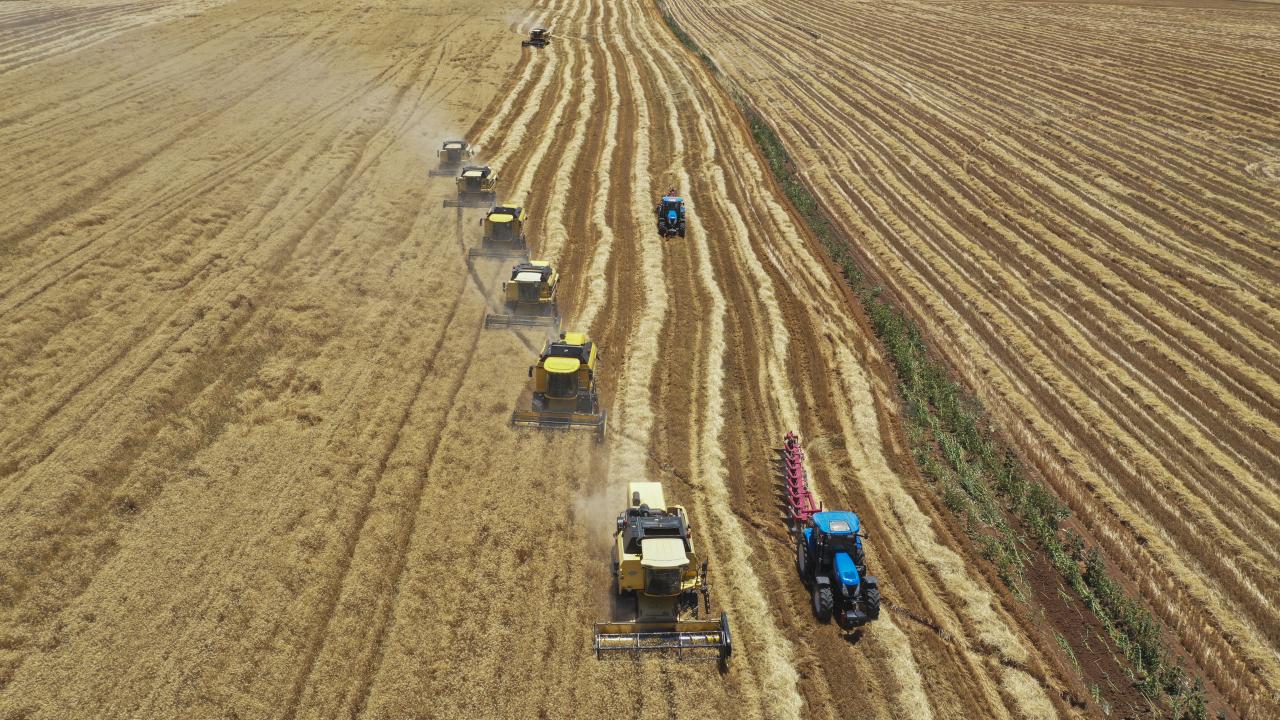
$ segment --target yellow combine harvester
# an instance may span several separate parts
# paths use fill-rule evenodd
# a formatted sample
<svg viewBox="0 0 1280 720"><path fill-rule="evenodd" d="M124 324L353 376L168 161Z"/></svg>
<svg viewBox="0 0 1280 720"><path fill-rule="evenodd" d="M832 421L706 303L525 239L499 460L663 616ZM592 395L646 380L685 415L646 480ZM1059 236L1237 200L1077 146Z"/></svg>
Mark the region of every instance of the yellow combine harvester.
<svg viewBox="0 0 1280 720"><path fill-rule="evenodd" d="M502 283L506 314L486 314L484 328L519 326L558 327L560 320L557 303L558 275L548 262L543 260L532 260L516 264L511 270L511 279Z"/></svg>
<svg viewBox="0 0 1280 720"><path fill-rule="evenodd" d="M443 207L486 207L492 205L495 201L497 176L489 166L463 166L456 179L457 199L453 200L447 199L443 201Z"/></svg>
<svg viewBox="0 0 1280 720"><path fill-rule="evenodd" d="M591 428L596 430L598 442L604 439L607 414L599 405L596 371L599 360L599 352L595 345L581 331L560 334L560 339L546 343L536 365L530 367L529 375L533 380L532 410L526 411L514 411L512 424L542 427Z"/></svg>
<svg viewBox="0 0 1280 720"><path fill-rule="evenodd" d="M476 258L515 258L528 260L527 240L524 231L524 225L527 219L523 208L516 206L500 206L494 205L480 222L483 228L481 247L469 249L467 259L468 265Z"/></svg>
<svg viewBox="0 0 1280 720"><path fill-rule="evenodd" d="M439 167L428 172L430 176L453 176L464 161L469 160L473 157L474 153L469 144L463 140L447 140L442 143L442 148L436 152L439 159Z"/></svg>
<svg viewBox="0 0 1280 720"><path fill-rule="evenodd" d="M537 27L530 31L530 37L522 42L522 47L534 47L541 48L545 47L550 43L551 37L549 28Z"/></svg>
<svg viewBox="0 0 1280 720"><path fill-rule="evenodd" d="M722 666L732 654L732 644L727 615L723 612L718 619L698 620L699 594L705 611L710 611L705 562L700 563L693 546L686 512L682 506L667 506L659 482L631 482L628 487L627 507L617 518L613 564L616 593L621 597L635 597L635 620L596 624L594 645L597 656L609 652L673 651L678 654L716 651ZM682 615L691 615L696 619L681 619Z"/></svg>

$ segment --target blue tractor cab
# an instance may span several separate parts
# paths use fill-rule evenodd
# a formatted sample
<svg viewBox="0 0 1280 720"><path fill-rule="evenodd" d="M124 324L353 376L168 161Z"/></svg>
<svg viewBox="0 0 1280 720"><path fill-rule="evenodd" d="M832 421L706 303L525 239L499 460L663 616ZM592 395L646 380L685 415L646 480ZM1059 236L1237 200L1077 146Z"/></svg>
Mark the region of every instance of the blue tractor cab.
<svg viewBox="0 0 1280 720"><path fill-rule="evenodd" d="M685 204L683 198L670 193L662 197L655 210L658 232L663 237L677 236L684 237L686 233L686 225Z"/></svg>
<svg viewBox="0 0 1280 720"><path fill-rule="evenodd" d="M797 537L796 563L800 576L810 590L815 616L822 622L826 622L834 616L839 627L848 630L879 618L880 598L877 578L867 575L862 540L865 536L861 531L858 514L846 511L825 511L814 514Z"/></svg>

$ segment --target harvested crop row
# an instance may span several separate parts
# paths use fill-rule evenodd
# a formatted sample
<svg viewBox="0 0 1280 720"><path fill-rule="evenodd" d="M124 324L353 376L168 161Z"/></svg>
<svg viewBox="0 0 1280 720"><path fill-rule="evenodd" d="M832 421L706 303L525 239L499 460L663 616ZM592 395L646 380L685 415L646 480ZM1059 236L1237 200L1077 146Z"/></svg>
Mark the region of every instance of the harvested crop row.
<svg viewBox="0 0 1280 720"><path fill-rule="evenodd" d="M241 717L844 716L1009 717L1036 709L1070 715L1058 677L1011 600L990 585L966 540L936 514L898 439L887 370L831 271L779 201L737 113L693 56L656 43L668 31L646 3L561 0L531 10L490 0L425 5L316 3L300 14L282 4L227 4L100 43L2 76L27 103L0 111L0 132L23 207L0 224L6 261L0 274L0 393L22 413L0 430L4 574L26 582L4 588L1 712L53 718L234 713ZM542 338L531 331L482 331L504 263L463 264L480 212L440 208L453 183L424 176L442 139L466 134L500 175L499 195L529 208L531 252L557 260L567 328L586 328L604 349L603 396L612 428L603 449L581 434L511 430L510 411L527 400L525 371ZM712 600L731 615L739 645L724 675L701 663L596 661L590 623L611 617L608 539L627 479L657 479L692 512L699 550L711 559ZM815 437L815 466L826 500L859 510L876 536L870 554L896 608L855 642L813 621L778 514L771 450L785 429ZM686 239L654 237L651 203L673 181L689 196L694 225ZM554 27L548 48L518 49L531 18ZM54 62L67 79L48 84L43 65Z"/></svg>
<svg viewBox="0 0 1280 720"><path fill-rule="evenodd" d="M673 5L682 22L773 122L829 207L854 209L831 214L868 262L939 339L939 347L983 395L1027 454L1133 578L1234 702L1244 709L1268 694L1265 678L1273 676L1275 557L1278 365L1272 352L1280 322L1267 299L1277 285L1277 267L1265 257L1275 198L1240 169L1258 150L1255 144L1204 133L1201 118L1214 114L1218 131L1247 132L1274 126L1274 81L1257 72L1264 36L1238 31L1267 14L1214 10L1210 32L1225 49L1210 62L1182 38L1186 24L1143 26L1160 48L1178 48L1174 62L1130 38L1138 17L1183 14L1182 10L1043 8L1047 21L1025 24L1004 15L908 5L823 7L795 1L782 25L765 7ZM1200 59L1224 84L1169 83L1166 72ZM802 73L802 66L821 66L831 51L858 70L851 83L833 73ZM1090 60L1043 73L1046 48ZM726 40L749 50L729 55L716 51ZM872 26L880 38L869 45L860 35ZM825 28L822 43L811 43L812 28ZM726 35L705 35L711 27L729 29Z"/></svg>

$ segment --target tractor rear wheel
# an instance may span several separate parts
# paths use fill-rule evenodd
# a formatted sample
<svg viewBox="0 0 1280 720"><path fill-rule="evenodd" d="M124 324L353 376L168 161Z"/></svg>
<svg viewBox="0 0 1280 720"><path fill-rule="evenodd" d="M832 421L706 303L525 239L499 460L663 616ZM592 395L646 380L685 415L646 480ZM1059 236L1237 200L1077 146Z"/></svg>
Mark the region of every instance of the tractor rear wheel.
<svg viewBox="0 0 1280 720"><path fill-rule="evenodd" d="M833 613L834 601L832 590L829 586L817 586L813 592L813 606L815 615L819 622L825 623L829 621Z"/></svg>
<svg viewBox="0 0 1280 720"><path fill-rule="evenodd" d="M799 540L796 546L796 567L799 575L804 582L808 583L808 578L806 568L806 559L805 546L803 540Z"/></svg>

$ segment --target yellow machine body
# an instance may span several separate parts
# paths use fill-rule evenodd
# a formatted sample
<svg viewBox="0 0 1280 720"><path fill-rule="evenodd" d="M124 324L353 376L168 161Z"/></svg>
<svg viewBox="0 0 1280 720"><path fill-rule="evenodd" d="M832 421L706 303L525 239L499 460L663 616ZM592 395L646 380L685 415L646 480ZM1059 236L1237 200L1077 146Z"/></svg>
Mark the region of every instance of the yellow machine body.
<svg viewBox="0 0 1280 720"><path fill-rule="evenodd" d="M615 588L617 595L635 597L635 620L596 623L594 644L597 655L615 651L667 651L682 652L715 651L723 664L731 654L732 644L727 615L722 612L718 619L697 619L699 594L705 609L710 610L706 577L706 564L700 562L693 545L687 514L682 506L666 504L660 483L633 482L628 485L627 508L618 516L613 548Z"/></svg>
<svg viewBox="0 0 1280 720"><path fill-rule="evenodd" d="M510 279L503 282L504 314L486 314L485 328L517 326L535 326L556 327L560 323L557 302L558 274L546 260L532 260L517 264L512 268Z"/></svg>
<svg viewBox="0 0 1280 720"><path fill-rule="evenodd" d="M513 412L512 424L544 427L575 427L592 428L597 431L597 440L603 440L607 413L600 408L597 382L598 348L584 333L578 332L561 333L560 339L546 343L536 364L528 369L532 382L532 401L530 410Z"/></svg>
<svg viewBox="0 0 1280 720"><path fill-rule="evenodd" d="M462 167L455 179L457 194L456 200L444 200L444 207L487 207L495 202L497 176L488 165L468 165Z"/></svg>

